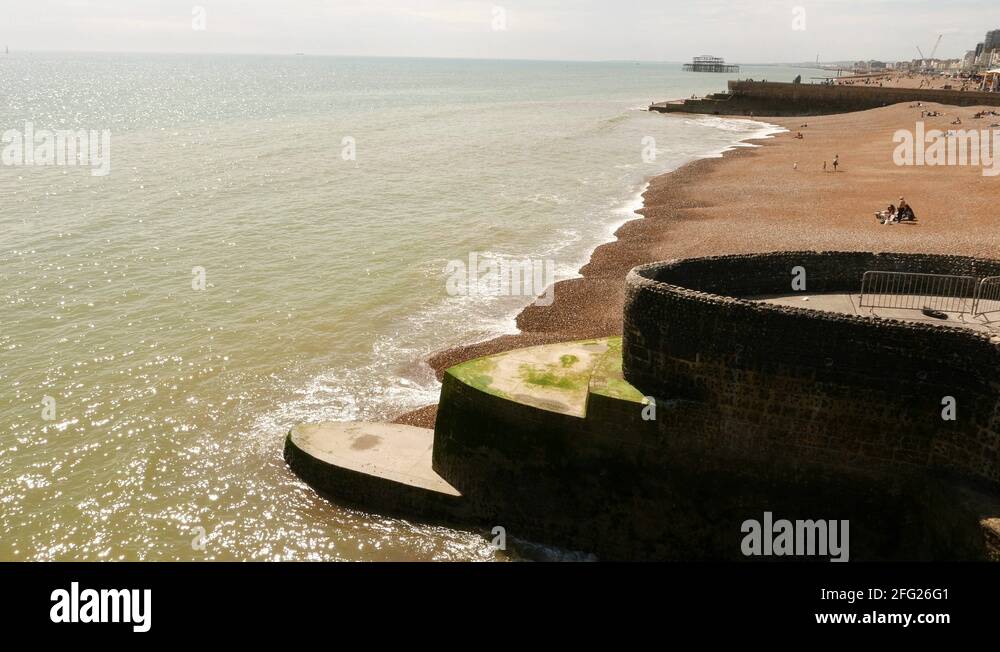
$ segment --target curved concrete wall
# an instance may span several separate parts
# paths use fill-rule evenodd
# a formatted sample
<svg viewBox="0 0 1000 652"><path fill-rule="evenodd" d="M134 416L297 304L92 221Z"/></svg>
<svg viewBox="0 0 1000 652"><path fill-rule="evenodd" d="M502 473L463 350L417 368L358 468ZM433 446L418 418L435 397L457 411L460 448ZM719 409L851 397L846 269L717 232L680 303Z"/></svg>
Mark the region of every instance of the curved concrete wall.
<svg viewBox="0 0 1000 652"><path fill-rule="evenodd" d="M811 472L846 473L882 479L939 470L997 488L1000 484L1000 342L968 330L779 306L746 300L739 297L792 293L792 269L801 266L806 270L807 293L858 292L864 271L878 270L985 276L1000 275L1000 262L963 257L904 254L787 252L771 254L728 256L666 262L637 268L628 275L624 333L624 370L626 379L645 394L701 405L704 418L691 420L671 441L672 455L735 457L774 475ZM956 397L958 421L942 420L942 398Z"/></svg>
<svg viewBox="0 0 1000 652"><path fill-rule="evenodd" d="M487 393L446 373L435 428L433 468L462 493L471 510L490 524L504 525L511 536L594 552L606 559L742 559L740 524L766 511L795 518L851 521L851 559L983 559L1000 554L994 530L983 520L999 514L1000 344L968 330L827 313L749 301L738 297L790 293L792 268L805 267L809 292L857 292L864 272L871 269L1000 276L1000 262L967 258L892 254L795 252L675 261L638 268L628 275L623 354L625 378L645 395L657 397L656 421L645 421L637 405L590 394L586 418L546 411ZM958 422L941 421L941 398L954 395L958 402Z"/></svg>

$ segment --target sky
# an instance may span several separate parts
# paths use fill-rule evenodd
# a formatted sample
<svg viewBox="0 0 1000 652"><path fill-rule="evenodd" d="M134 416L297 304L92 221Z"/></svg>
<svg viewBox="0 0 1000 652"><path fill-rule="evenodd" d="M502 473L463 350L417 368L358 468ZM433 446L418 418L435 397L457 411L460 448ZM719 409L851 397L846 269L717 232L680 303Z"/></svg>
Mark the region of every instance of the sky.
<svg viewBox="0 0 1000 652"><path fill-rule="evenodd" d="M46 0L0 0L0 44L19 51L72 51L248 53L518 59L683 61L700 54L715 54L735 63L761 63L877 59L891 61L916 59L918 45L929 56L939 34L944 34L937 57L958 58L983 38L987 29L1000 28L1000 2L993 0L503 0Z"/></svg>

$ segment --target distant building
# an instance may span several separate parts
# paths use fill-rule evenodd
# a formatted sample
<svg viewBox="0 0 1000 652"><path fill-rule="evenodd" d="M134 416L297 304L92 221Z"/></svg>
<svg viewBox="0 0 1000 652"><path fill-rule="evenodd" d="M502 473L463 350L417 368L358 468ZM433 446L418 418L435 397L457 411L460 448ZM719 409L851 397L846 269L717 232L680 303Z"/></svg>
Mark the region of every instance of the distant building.
<svg viewBox="0 0 1000 652"><path fill-rule="evenodd" d="M977 72L982 72L989 69L997 67L1000 63L1000 49L995 49L991 50L984 50L976 59L973 69Z"/></svg>
<svg viewBox="0 0 1000 652"><path fill-rule="evenodd" d="M971 71L975 66L976 58L976 54L974 50L966 51L964 58L963 56L961 68L964 71Z"/></svg>
<svg viewBox="0 0 1000 652"><path fill-rule="evenodd" d="M858 61L853 64L853 70L857 73L862 74L866 73L883 71L887 69L887 63L880 61L870 60L868 61Z"/></svg>
<svg viewBox="0 0 1000 652"><path fill-rule="evenodd" d="M988 32L984 42L984 51L994 50L1000 48L1000 29L996 29Z"/></svg>

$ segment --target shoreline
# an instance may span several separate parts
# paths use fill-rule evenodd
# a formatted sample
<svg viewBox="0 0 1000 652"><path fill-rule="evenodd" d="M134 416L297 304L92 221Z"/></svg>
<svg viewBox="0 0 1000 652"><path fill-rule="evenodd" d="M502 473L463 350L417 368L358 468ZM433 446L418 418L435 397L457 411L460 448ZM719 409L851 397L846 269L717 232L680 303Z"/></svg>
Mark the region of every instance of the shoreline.
<svg viewBox="0 0 1000 652"><path fill-rule="evenodd" d="M577 276L556 282L553 288L555 300L552 306L541 308L529 303L518 312L514 320L519 333L498 335L475 343L447 347L434 353L423 361L434 371L436 378L441 381L446 370L452 366L480 357L521 348L578 339L621 335L621 315L624 303L624 282L626 274L636 265L628 266L618 279L621 287L620 298L617 304L617 327L608 332L608 323L602 324L592 331L575 323L568 331L564 326L551 331L550 327L564 322L555 318L557 313L550 316L550 309L554 312L563 296L560 312L565 311L569 296L574 296L573 305L591 314L603 305L588 290L603 286L606 291L608 277L588 274L600 249L622 246L622 231L629 225L646 220L647 197L655 182L677 174L698 163L723 162L729 154L742 151L753 151L762 146L758 141L768 142L788 130L774 123L740 116L711 116L726 119L746 120L760 124L758 132L751 136L737 140L721 151L715 150L699 156L673 169L653 175L644 183L641 191L624 208L624 215L629 207L635 206L617 226L611 224L609 239L600 243L590 251L587 262L577 270ZM437 403L405 412L394 419L394 423L434 429ZM615 258L617 252L609 252L609 257ZM695 113L685 117L699 117ZM576 283L583 287L569 287Z"/></svg>
<svg viewBox="0 0 1000 652"><path fill-rule="evenodd" d="M986 178L974 167L898 167L893 163L894 135L898 129L914 130L916 121L926 122L927 128L947 131L957 115L968 128L987 128L994 119L976 120L972 114L987 107L957 107L924 103L920 108L904 103L864 111L809 117L759 117L754 120L786 129L769 137L751 138L715 157L696 159L672 171L654 176L642 196L643 206L615 232L615 238L595 248L579 277L557 282L551 307L526 306L517 316L518 333L439 351L426 360L440 380L446 368L471 359L516 348L621 334L625 276L635 265L684 257L777 251L888 251L955 254L988 257L1000 248L994 208L1000 200L1000 179ZM918 222L885 227L875 223L874 212L897 200L904 194L917 213ZM395 422L433 428L436 404L402 414ZM835 173L826 165L839 153L842 167ZM921 117L922 112L934 108L941 116ZM793 137L801 130L803 139Z"/></svg>

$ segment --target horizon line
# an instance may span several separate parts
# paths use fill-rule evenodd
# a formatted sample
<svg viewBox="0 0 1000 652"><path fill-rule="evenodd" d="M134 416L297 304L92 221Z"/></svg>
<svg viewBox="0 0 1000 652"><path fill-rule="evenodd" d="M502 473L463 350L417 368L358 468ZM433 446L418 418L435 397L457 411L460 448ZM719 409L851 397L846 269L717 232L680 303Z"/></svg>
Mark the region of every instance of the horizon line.
<svg viewBox="0 0 1000 652"><path fill-rule="evenodd" d="M649 64L679 64L690 63L690 60L619 59L575 59L513 58L505 57L501 58L457 56L399 55L345 54L296 52L262 52L228 51L222 52L188 51L118 50L63 50L53 49L35 50L11 50L8 54L36 54L129 55L197 56L268 56L279 57L306 56L320 58L395 59L428 60L518 62L561 63L626 63ZM773 61L771 62L733 62L732 65L753 66L793 66L802 67L806 64L816 64L812 61ZM820 61L818 65L828 65L845 62L849 60L838 60L834 61Z"/></svg>

